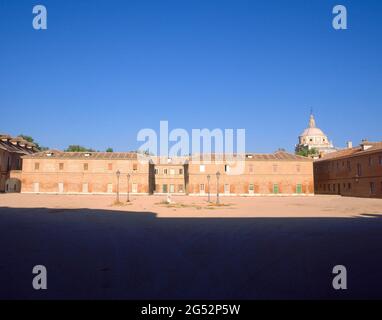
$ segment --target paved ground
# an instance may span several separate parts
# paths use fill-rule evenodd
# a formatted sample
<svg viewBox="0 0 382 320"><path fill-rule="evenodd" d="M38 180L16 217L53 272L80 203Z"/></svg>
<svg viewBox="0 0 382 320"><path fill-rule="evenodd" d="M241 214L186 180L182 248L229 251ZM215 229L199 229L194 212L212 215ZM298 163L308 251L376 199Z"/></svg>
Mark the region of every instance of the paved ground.
<svg viewBox="0 0 382 320"><path fill-rule="evenodd" d="M221 198L224 206L211 208L203 198L191 197L174 197L175 204L169 206L161 203L165 197L132 197L134 204L113 206L114 197L104 196L76 196L0 194L0 298L74 298L161 299L171 298L208 299L241 298L245 299L292 298L382 298L382 199L364 199L327 196L278 198L270 197L248 198ZM48 268L48 291L36 291L32 289L32 267L40 263ZM348 290L339 292L332 289L332 267L339 264L346 265L348 272Z"/></svg>

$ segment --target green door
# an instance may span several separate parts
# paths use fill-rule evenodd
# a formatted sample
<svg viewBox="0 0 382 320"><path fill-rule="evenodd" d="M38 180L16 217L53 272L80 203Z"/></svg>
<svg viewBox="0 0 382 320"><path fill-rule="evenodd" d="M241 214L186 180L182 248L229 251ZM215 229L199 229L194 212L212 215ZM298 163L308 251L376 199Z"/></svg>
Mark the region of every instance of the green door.
<svg viewBox="0 0 382 320"><path fill-rule="evenodd" d="M167 184L163 184L163 193L167 193Z"/></svg>
<svg viewBox="0 0 382 320"><path fill-rule="evenodd" d="M296 192L297 194L301 194L302 192L302 185L301 184L297 184L296 188Z"/></svg>
<svg viewBox="0 0 382 320"><path fill-rule="evenodd" d="M274 194L278 194L279 192L279 188L278 184L274 184L273 187L273 192Z"/></svg>

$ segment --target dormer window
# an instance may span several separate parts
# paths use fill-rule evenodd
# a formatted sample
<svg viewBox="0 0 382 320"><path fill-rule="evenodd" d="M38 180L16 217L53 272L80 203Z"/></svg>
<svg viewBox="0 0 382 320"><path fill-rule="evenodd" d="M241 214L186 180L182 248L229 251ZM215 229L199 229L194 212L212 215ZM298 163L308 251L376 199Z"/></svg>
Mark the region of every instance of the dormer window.
<svg viewBox="0 0 382 320"><path fill-rule="evenodd" d="M84 156L86 157L88 157L92 154L88 153L85 153Z"/></svg>
<svg viewBox="0 0 382 320"><path fill-rule="evenodd" d="M46 153L47 158L48 157L50 157L54 154L50 152L48 153Z"/></svg>

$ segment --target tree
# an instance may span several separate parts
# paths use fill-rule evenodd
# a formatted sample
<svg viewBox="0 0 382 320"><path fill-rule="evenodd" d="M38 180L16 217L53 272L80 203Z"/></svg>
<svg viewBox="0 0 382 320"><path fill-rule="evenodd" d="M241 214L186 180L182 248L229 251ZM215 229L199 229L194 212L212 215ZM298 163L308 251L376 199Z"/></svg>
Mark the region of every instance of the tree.
<svg viewBox="0 0 382 320"><path fill-rule="evenodd" d="M110 147L106 149L106 152L115 152L112 150L114 149Z"/></svg>
<svg viewBox="0 0 382 320"><path fill-rule="evenodd" d="M316 156L320 155L319 154L318 149L314 148L309 149L308 146L302 146L296 153L296 155L307 157Z"/></svg>
<svg viewBox="0 0 382 320"><path fill-rule="evenodd" d="M95 150L90 148L88 148L78 145L69 145L67 149L63 150L66 152L95 152Z"/></svg>
<svg viewBox="0 0 382 320"><path fill-rule="evenodd" d="M28 135L21 134L17 136L31 143L34 143L36 147L39 151L44 151L49 149L48 147L44 147L39 145L40 144L36 142L32 137Z"/></svg>

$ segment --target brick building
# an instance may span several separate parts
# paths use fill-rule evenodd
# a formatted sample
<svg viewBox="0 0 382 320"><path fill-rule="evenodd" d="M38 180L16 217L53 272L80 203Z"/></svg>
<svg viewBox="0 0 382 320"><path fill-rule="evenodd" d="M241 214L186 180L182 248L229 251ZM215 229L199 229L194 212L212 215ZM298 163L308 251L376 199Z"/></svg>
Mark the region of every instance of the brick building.
<svg viewBox="0 0 382 320"><path fill-rule="evenodd" d="M332 153L325 155L314 163L315 193L320 194L337 194L345 196L370 197L382 198L382 142L374 142L362 141L359 147L351 147Z"/></svg>
<svg viewBox="0 0 382 320"><path fill-rule="evenodd" d="M37 151L34 144L27 141L19 137L15 138L5 134L0 134L0 192L16 192L20 191L20 186L16 180L10 179L10 170L20 170L22 166L21 156L26 155L33 153Z"/></svg>
<svg viewBox="0 0 382 320"><path fill-rule="evenodd" d="M12 171L12 178L19 180L21 184L21 192L32 193L61 193L80 194L84 193L103 194L119 192L137 194L180 194L203 195L217 192L218 185L216 173L219 172L219 192L223 195L278 195L313 194L314 190L313 177L313 160L283 152L277 152L273 154L248 154L236 163L242 165L243 170L235 175L232 163L225 160L217 161L213 158L209 161L202 159L196 160L192 157L168 159L161 161L154 157L144 158L135 153L80 152L75 153L52 150L23 156L23 170ZM121 172L118 179L116 174L117 171ZM129 179L126 174L131 174Z"/></svg>

